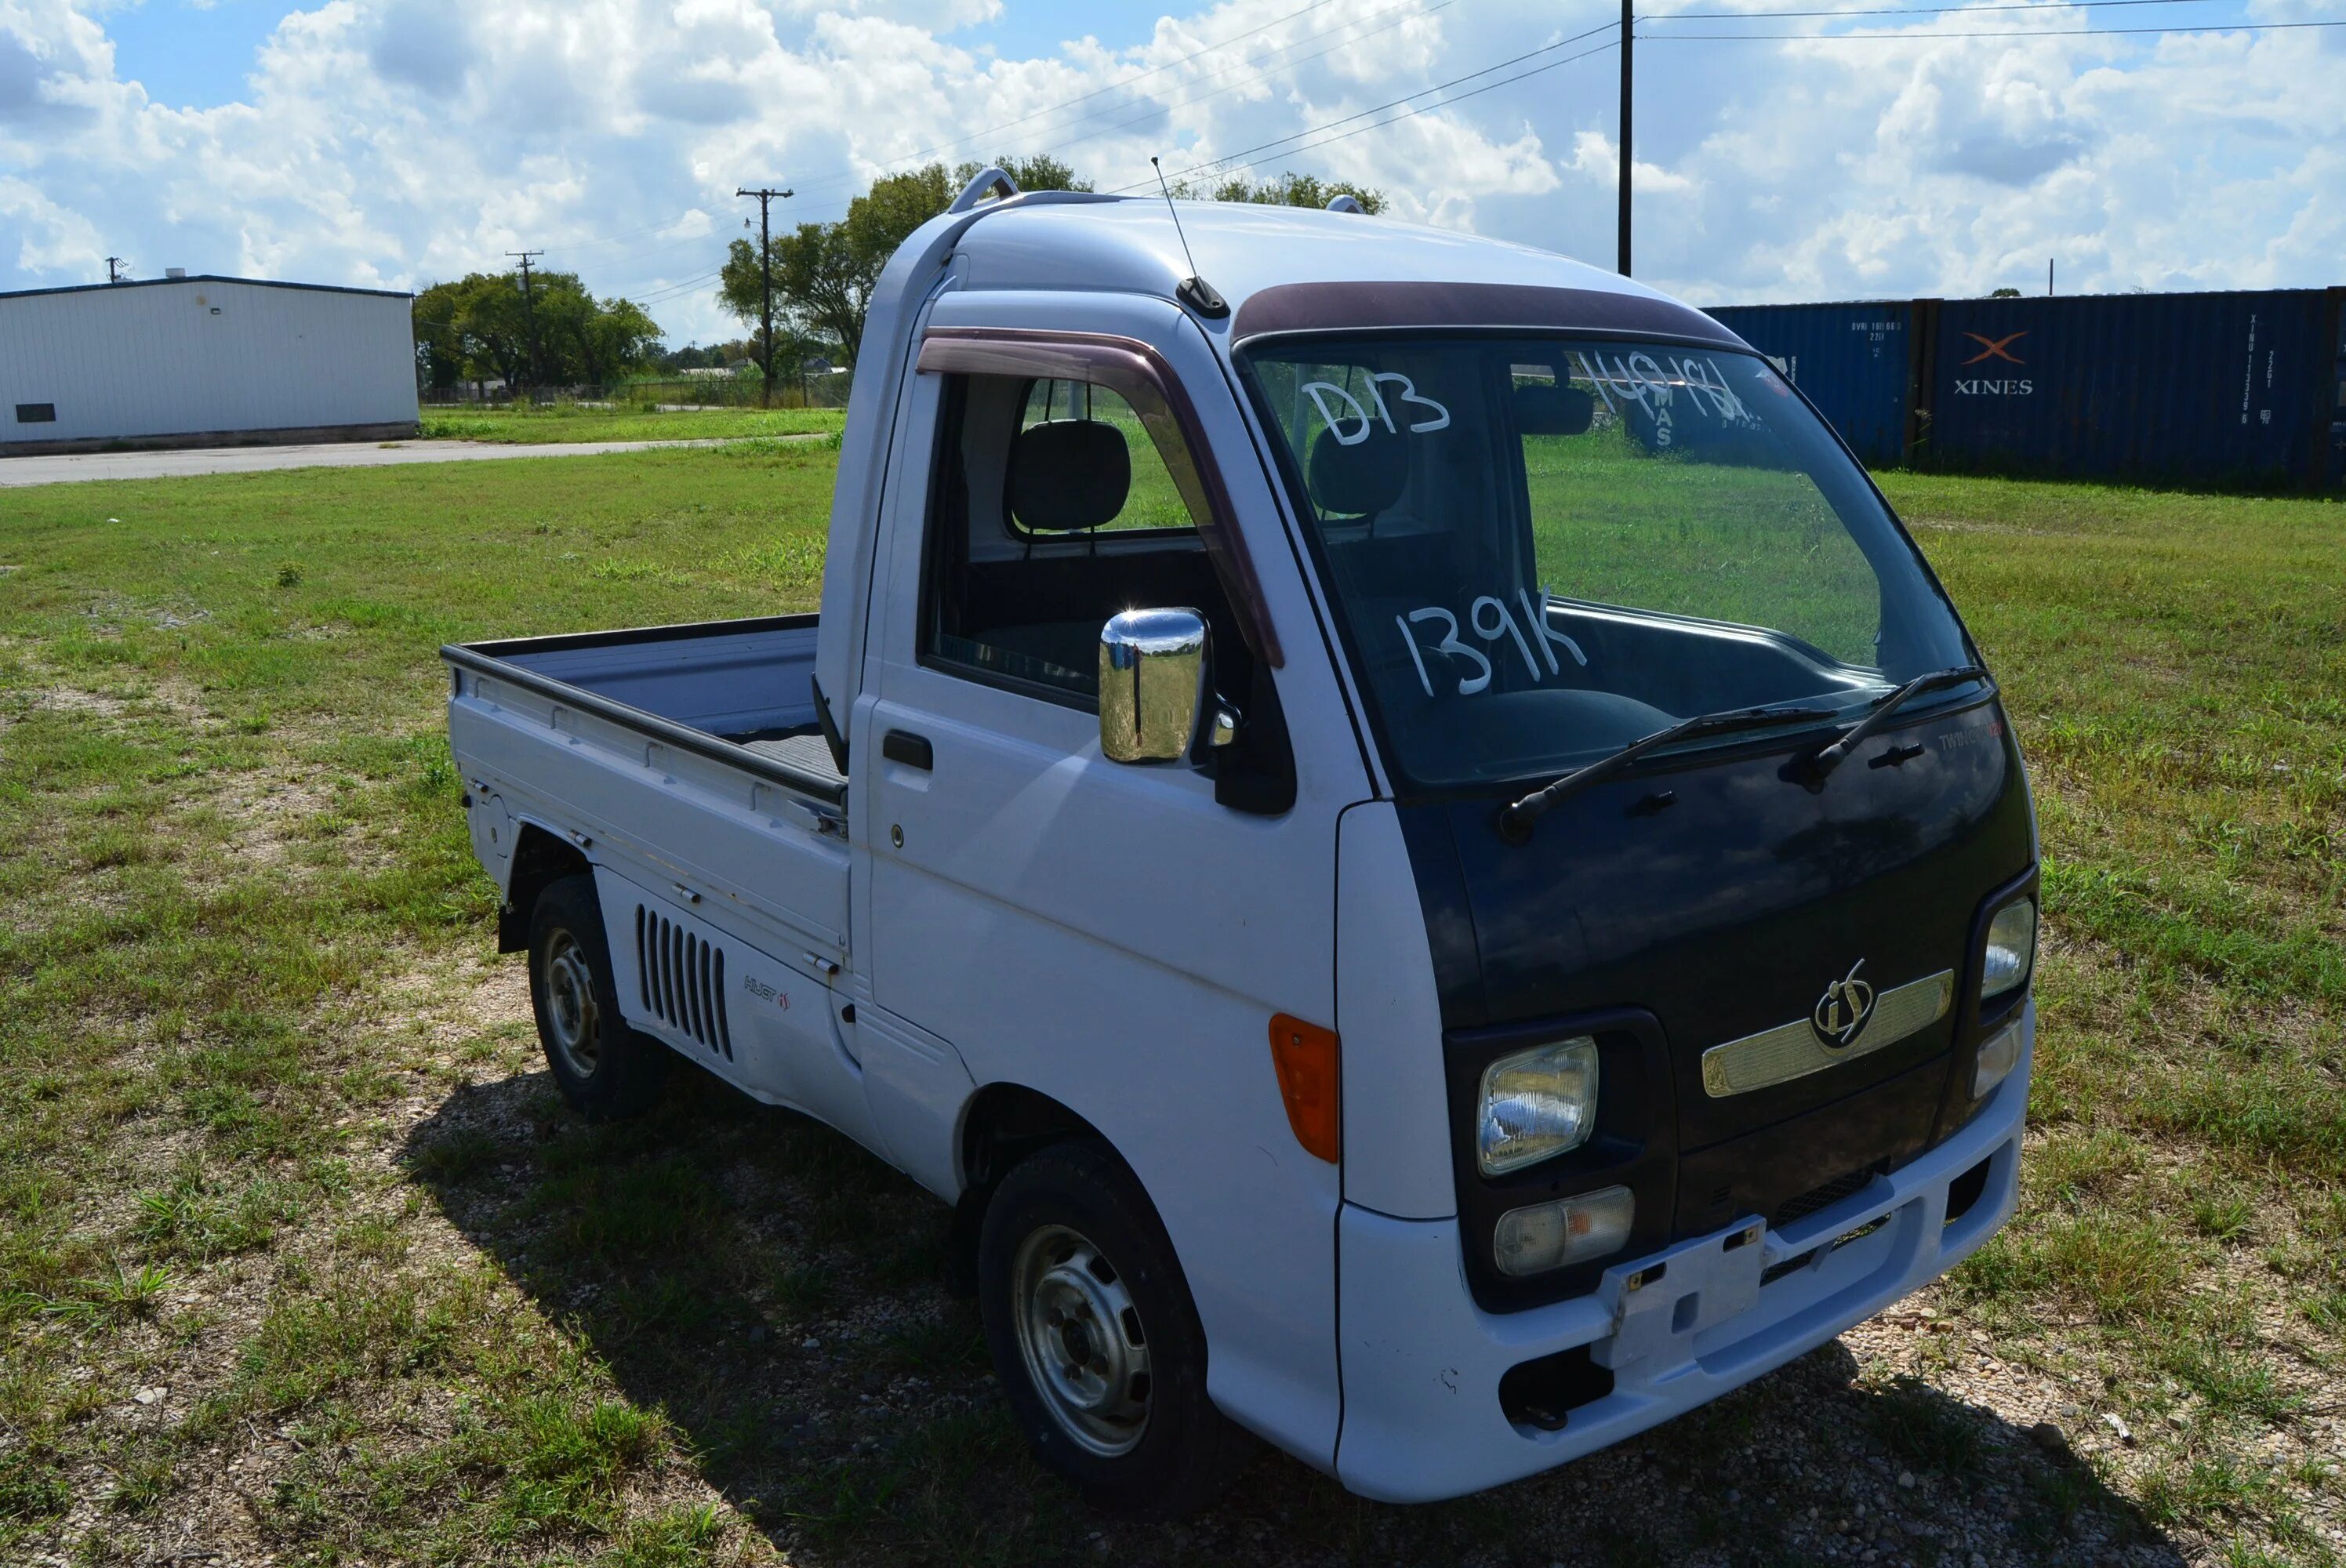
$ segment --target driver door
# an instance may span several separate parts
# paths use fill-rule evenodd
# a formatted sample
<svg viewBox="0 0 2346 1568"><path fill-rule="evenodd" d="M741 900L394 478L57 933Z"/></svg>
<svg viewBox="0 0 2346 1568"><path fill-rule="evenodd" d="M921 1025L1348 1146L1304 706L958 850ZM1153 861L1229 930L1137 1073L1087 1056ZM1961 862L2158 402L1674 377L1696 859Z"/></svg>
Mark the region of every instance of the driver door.
<svg viewBox="0 0 2346 1568"><path fill-rule="evenodd" d="M1332 1454L1337 1421L1333 1241L1339 1172L1301 1150L1289 1126L1268 1041L1273 1013L1331 1023L1336 813L1366 792L1354 738L1312 752L1306 724L1285 722L1279 741L1294 758L1292 799L1270 814L1219 803L1210 771L1187 761L1132 766L1106 760L1098 740L1096 652L1100 621L1122 607L1186 606L1205 611L1226 667L1250 661L1286 715L1349 723L1328 667L1290 658L1272 669L1241 617L1308 611L1291 578L1241 603L1199 526L1234 528L1237 515L1198 515L1200 495L1229 500L1221 482L1194 484L1216 441L1248 441L1211 351L1182 313L1162 303L1061 296L1035 302L1051 331L947 294L931 323L877 583L854 755L872 792L860 835L869 865L864 980L876 1019L955 1051L976 1084L1017 1083L1052 1097L1097 1129L1139 1176L1171 1236L1212 1343L1212 1393L1231 1415L1299 1449ZM1230 476L1254 475L1260 517L1278 517L1250 453Z"/></svg>

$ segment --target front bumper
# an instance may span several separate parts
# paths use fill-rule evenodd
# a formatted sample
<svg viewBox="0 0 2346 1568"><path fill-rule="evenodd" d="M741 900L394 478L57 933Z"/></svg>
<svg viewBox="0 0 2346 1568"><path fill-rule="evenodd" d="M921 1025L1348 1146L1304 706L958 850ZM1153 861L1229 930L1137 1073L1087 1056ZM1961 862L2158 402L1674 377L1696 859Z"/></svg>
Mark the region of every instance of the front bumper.
<svg viewBox="0 0 2346 1568"><path fill-rule="evenodd" d="M1427 1502L1465 1494L1547 1469L1611 1444L1708 1401L1816 1347L1933 1279L1980 1246L2013 1212L2035 1034L2034 1002L2024 1012L2022 1061L1959 1133L1840 1203L1766 1235L1759 1247L1733 1245L1753 1220L1613 1267L1591 1294L1524 1312L1494 1316L1474 1306L1464 1277L1458 1221L1406 1221L1348 1205L1340 1215L1340 1314L1343 1413L1334 1468L1348 1490L1385 1502ZM1499 1382L1517 1364L1584 1346L1614 1374L1614 1391L1571 1410L1563 1429L1551 1431L1511 1421L1502 1410ZM1985 1162L1985 1185L1959 1219L1947 1223L1950 1185Z"/></svg>

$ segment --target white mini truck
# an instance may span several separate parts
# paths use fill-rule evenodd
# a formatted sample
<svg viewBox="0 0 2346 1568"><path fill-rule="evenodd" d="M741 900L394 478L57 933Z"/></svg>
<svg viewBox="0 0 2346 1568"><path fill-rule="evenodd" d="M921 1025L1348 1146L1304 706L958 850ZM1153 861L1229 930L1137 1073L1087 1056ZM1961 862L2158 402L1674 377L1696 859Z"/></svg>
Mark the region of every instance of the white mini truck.
<svg viewBox="0 0 2346 1568"><path fill-rule="evenodd" d="M505 894L501 946L528 953L538 1023L561 1092L590 1115L641 1111L679 1054L750 1095L825 1121L954 1206L957 1272L974 1286L1002 1386L1038 1456L1104 1506L1163 1512L1201 1501L1252 1432L1373 1499L1440 1500L1560 1465L1744 1384L1916 1289L1980 1245L2012 1210L2033 1040L2036 837L2023 766L1991 680L1940 585L1860 464L1770 363L1706 316L1619 278L1525 248L1346 213L1182 203L1095 196L1015 192L990 173L889 262L872 300L841 455L821 614L451 647L451 726L475 850Z"/></svg>

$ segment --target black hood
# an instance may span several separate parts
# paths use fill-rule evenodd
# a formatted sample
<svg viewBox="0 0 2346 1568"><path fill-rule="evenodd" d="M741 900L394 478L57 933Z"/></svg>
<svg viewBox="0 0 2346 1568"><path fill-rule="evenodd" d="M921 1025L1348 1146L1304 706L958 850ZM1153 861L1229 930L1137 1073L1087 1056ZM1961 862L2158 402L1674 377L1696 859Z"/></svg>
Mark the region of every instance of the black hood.
<svg viewBox="0 0 2346 1568"><path fill-rule="evenodd" d="M1968 1006L1983 901L2030 871L2034 840L2020 758L1993 698L1889 726L1813 790L1788 774L1787 760L1818 744L1772 739L1647 768L1571 796L1540 820L1529 843L1508 844L1496 830L1497 799L1405 805L1402 812L1433 940L1454 1095L1471 1095L1487 1041L1525 1039L1547 1021L1634 1016L1651 1068L1639 1092L1657 1148L1671 1150L1683 1179L1658 1214L1641 1198L1640 1241L1658 1241L1777 1208L1841 1170L1907 1158L1943 1133L1957 1045L1979 1021ZM1726 1094L1706 1089L1702 1056L1710 1048L1813 1017L1829 987L1855 971L1878 996L1944 975L1945 1011L1898 1041L1774 1085ZM1483 1183L1461 1151L1462 1214Z"/></svg>

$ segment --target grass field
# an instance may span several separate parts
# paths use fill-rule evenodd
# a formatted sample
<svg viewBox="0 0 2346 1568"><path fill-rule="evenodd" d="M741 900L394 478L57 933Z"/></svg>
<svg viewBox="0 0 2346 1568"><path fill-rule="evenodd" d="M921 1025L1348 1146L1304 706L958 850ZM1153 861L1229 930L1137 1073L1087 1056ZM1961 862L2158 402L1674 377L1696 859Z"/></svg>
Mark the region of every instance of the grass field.
<svg viewBox="0 0 2346 1568"><path fill-rule="evenodd" d="M648 410L625 405L603 406L557 404L538 408L451 407L423 409L419 431L423 438L520 443L743 438L833 433L843 428L844 410L728 408Z"/></svg>
<svg viewBox="0 0 2346 1568"><path fill-rule="evenodd" d="M591 1130L563 1112L538 1058L518 963L492 953L492 891L470 861L442 731L442 641L812 607L832 454L813 443L561 460L65 485L10 493L0 543L0 1561L560 1562L1716 1563L2336 1563L2346 1537L2346 507L1892 475L1888 484L1997 667L2030 760L2045 842L2047 919L2033 1133L2019 1220L1949 1283L1698 1415L1550 1476L1434 1509L1381 1508L1267 1455L1217 1512L1180 1528L1125 1529L1083 1514L1025 1460L985 1373L973 1314L937 1283L944 1210L842 1139L696 1079L647 1123Z"/></svg>

